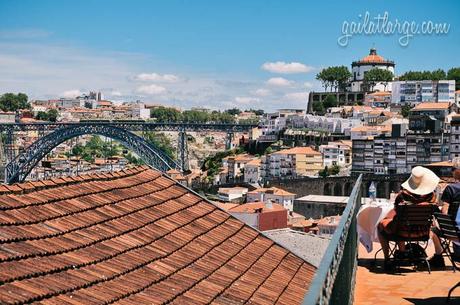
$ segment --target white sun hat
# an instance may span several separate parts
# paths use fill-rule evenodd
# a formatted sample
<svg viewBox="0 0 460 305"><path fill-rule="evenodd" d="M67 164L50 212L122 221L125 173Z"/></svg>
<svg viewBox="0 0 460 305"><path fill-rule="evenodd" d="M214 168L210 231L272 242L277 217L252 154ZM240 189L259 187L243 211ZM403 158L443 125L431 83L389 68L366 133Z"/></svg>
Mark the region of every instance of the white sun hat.
<svg viewBox="0 0 460 305"><path fill-rule="evenodd" d="M410 178L404 182L401 186L405 189L414 194L419 195L425 195L433 192L436 188L440 180L438 176L433 172L427 168L421 166L417 166L412 169Z"/></svg>

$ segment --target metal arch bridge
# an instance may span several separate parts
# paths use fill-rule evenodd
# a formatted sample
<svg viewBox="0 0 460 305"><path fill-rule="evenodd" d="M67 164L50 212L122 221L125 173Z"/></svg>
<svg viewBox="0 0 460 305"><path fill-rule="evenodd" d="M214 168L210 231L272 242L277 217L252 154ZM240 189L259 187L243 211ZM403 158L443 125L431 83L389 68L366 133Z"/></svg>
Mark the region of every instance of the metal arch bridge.
<svg viewBox="0 0 460 305"><path fill-rule="evenodd" d="M23 181L40 160L53 149L60 144L72 138L87 134L97 134L111 138L120 142L126 147L132 150L148 164L159 170L164 171L174 168L184 171L188 169L188 153L186 132L210 131L227 133L227 149L235 132L245 132L258 125L246 124L213 124L185 123L150 123L133 121L109 122L58 123L0 124L0 133L5 134L4 140L7 165L5 167L5 183L11 183ZM178 164L163 152L133 132L146 132L148 131L175 131L179 133L177 153ZM38 132L39 139L15 157L14 146L15 134L19 132L29 132L32 131Z"/></svg>

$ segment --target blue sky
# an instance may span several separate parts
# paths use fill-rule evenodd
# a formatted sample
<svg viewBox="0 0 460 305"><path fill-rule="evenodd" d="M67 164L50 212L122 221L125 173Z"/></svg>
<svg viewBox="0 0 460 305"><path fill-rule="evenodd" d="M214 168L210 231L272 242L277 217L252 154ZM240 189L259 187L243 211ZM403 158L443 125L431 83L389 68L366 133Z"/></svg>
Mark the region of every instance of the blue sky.
<svg viewBox="0 0 460 305"><path fill-rule="evenodd" d="M181 107L202 106L224 109L229 107L274 109L282 107L305 107L307 91L319 89L315 76L319 69L331 65L348 65L367 54L370 47L375 46L381 55L395 61L397 74L408 70L444 68L460 65L460 2L456 1L321 1L317 2L297 1L134 1L12 1L0 0L0 92L22 91L34 98L47 98L59 96L70 96L89 90L102 90L106 97L117 100L141 99L149 103L163 103ZM363 22L359 16L369 12L371 18L387 11L391 20L414 22L432 21L450 24L449 33L445 35L417 35L411 38L407 46L400 46L399 35L359 35L351 38L347 46L341 47L337 41L345 21Z"/></svg>

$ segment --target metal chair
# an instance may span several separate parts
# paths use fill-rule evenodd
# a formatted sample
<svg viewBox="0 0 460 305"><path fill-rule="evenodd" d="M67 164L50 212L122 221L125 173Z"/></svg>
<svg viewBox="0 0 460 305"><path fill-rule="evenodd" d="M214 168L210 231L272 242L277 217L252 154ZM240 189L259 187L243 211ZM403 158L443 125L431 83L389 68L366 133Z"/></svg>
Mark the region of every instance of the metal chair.
<svg viewBox="0 0 460 305"><path fill-rule="evenodd" d="M407 203L401 203L396 206L396 215L393 220L395 228L395 234L388 234L384 232L380 232L387 238L388 242L394 242L394 246L390 248L389 256L391 261L399 267L404 263L411 263L415 269L420 262L424 263L427 265L429 273L431 273L431 268L426 255L417 255L415 245L419 246L424 250L427 248L429 238L430 240L430 230L432 225L433 215L435 208L434 204L426 203L417 204ZM395 257L398 242L406 242L408 257ZM380 250L374 255L376 257ZM419 245L424 242L424 246Z"/></svg>
<svg viewBox="0 0 460 305"><path fill-rule="evenodd" d="M460 232L457 226L455 219L456 213L452 215L439 213L435 213L434 216L438 224L439 228L439 233L438 237L440 238L442 249L443 247L443 254L448 257L452 264L453 270L460 270L458 258L454 259L453 251L451 251L451 246L453 241L460 241ZM449 302L452 293L456 288L460 286L460 282L459 282L449 290L448 295L446 302Z"/></svg>

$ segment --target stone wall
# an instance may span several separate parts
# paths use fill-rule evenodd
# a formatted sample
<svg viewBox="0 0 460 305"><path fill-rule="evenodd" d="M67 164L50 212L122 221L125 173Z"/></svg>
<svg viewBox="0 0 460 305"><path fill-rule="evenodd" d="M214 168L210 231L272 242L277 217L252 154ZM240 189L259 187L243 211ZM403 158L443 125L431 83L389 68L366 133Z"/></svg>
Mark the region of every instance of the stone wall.
<svg viewBox="0 0 460 305"><path fill-rule="evenodd" d="M275 186L296 194L296 198L312 194L320 195L349 196L353 188L357 178L357 176L344 176L340 177L312 178L307 177L295 179L280 179L267 181L266 186ZM389 198L391 192L397 192L400 190L400 186L408 177L408 175L379 175L367 174L363 176L362 192L363 196L367 196L369 186L372 181L376 184L377 192L377 197L382 198Z"/></svg>

